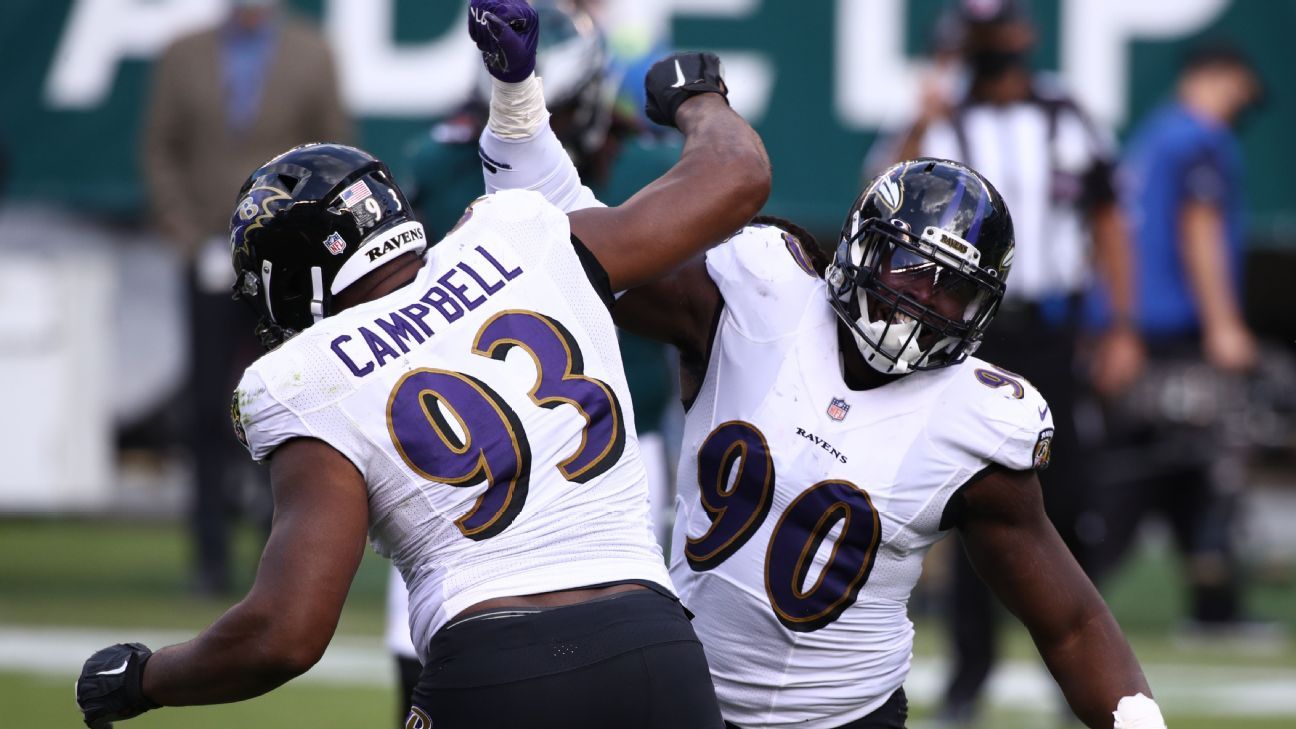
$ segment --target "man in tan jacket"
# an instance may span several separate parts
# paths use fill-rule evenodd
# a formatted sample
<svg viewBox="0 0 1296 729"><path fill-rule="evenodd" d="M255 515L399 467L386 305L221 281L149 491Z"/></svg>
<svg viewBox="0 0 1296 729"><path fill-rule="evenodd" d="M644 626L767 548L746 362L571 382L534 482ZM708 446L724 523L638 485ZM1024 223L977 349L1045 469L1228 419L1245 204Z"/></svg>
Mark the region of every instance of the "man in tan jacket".
<svg viewBox="0 0 1296 729"><path fill-rule="evenodd" d="M151 207L164 239L178 250L189 268L191 382L184 394L190 426L187 436L195 465L195 496L192 506L196 564L195 587L206 594L222 593L230 589L229 526L231 468L244 462L227 426L228 399L238 375L259 352L243 309L229 302L233 276L226 239L229 211L246 172L292 146L310 141L351 142L353 130L340 98L334 61L325 40L313 27L284 13L276 0L231 0L229 13L218 26L177 39L156 62L143 142L143 162Z"/></svg>

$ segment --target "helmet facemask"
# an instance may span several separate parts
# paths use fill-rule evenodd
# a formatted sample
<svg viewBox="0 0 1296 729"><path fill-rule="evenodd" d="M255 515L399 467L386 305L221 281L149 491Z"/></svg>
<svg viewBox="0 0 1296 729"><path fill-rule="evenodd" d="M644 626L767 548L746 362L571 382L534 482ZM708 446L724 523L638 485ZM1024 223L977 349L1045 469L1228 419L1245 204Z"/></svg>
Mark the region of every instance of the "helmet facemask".
<svg viewBox="0 0 1296 729"><path fill-rule="evenodd" d="M840 250L845 251L828 271L829 286L833 289L832 304L854 335L855 341L867 364L882 374L900 374L943 367L960 362L976 350L1002 296L1004 285L996 270L980 268L978 249L949 231L931 227L914 233L904 221L871 219L861 222L856 212Z"/></svg>

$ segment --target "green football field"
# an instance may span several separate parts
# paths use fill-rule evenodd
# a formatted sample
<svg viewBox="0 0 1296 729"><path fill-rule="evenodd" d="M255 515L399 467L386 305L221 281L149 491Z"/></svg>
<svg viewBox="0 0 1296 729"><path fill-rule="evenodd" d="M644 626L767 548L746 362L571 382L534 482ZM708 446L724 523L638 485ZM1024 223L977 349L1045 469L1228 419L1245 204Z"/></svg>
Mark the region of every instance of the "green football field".
<svg viewBox="0 0 1296 729"><path fill-rule="evenodd" d="M111 642L154 637L178 641L205 625L231 601L197 599L187 591L187 547L180 525L70 521L0 520L0 642L0 725L6 729L37 729L81 726L71 693L78 664L89 651ZM1272 729L1296 727L1296 658L1291 650L1296 632L1296 588L1289 569L1271 567L1258 574L1248 598L1254 614L1279 621L1286 634L1240 640L1191 640L1175 627L1181 611L1176 562L1149 548L1106 587L1108 598L1146 668L1173 729ZM339 631L337 646L311 673L268 695L242 704L162 710L118 726L185 729L311 727L317 729L355 729L396 726L393 670L383 652L381 636L386 563L370 554L356 580ZM1006 640L1004 668L994 677L981 727L1004 729L1076 726L1061 721L1057 701L1023 631L1014 628ZM919 620L914 671L907 685L913 704L911 729L921 729L939 690L945 650L940 622L926 618ZM250 581L258 548L255 535L243 530L237 544L243 583Z"/></svg>

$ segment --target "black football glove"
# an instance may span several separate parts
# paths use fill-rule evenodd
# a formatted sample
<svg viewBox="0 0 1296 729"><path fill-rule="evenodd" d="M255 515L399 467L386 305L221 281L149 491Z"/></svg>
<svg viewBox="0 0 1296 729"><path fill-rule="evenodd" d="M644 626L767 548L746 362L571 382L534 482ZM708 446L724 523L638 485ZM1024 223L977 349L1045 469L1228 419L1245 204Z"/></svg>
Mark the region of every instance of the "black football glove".
<svg viewBox="0 0 1296 729"><path fill-rule="evenodd" d="M718 93L727 100L727 87L723 79L721 63L716 55L706 52L684 52L674 54L656 62L649 70L645 77L645 89L646 93L645 112L650 120L664 126L676 127L675 116L680 105L694 95L710 92Z"/></svg>
<svg viewBox="0 0 1296 729"><path fill-rule="evenodd" d="M142 694L142 675L144 667L152 652L141 643L115 644L96 652L85 663L75 687L77 704L82 712L86 725L92 729L111 729L113 721L132 718L160 706Z"/></svg>

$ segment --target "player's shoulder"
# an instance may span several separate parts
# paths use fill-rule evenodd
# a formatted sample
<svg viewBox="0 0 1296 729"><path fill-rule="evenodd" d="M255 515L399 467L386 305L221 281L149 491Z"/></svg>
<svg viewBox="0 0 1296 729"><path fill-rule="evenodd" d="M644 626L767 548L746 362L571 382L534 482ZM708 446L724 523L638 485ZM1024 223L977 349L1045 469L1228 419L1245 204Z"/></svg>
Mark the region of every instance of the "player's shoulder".
<svg viewBox="0 0 1296 729"><path fill-rule="evenodd" d="M996 462L1014 469L1043 468L1047 465L1054 428L1052 413L1046 400L1036 387L1022 376L975 357L941 372L944 385L938 399L939 407L934 411L933 426L943 434L941 438L985 460Z"/></svg>
<svg viewBox="0 0 1296 729"><path fill-rule="evenodd" d="M342 316L322 320L261 357L246 369L232 397L230 414L235 434L256 460L263 460L281 443L293 437L303 437L312 435L301 415L303 411L317 409L341 398L353 388L340 372L322 371L332 365L329 359L319 356L317 349L332 338Z"/></svg>
<svg viewBox="0 0 1296 729"><path fill-rule="evenodd" d="M484 223L498 226L534 223L541 223L564 230L569 229L569 224L566 213L551 203L540 192L521 189L506 189L479 197L471 203L466 214L471 216L468 222L475 223Z"/></svg>
<svg viewBox="0 0 1296 729"><path fill-rule="evenodd" d="M978 357L969 357L966 361L953 367L948 385L949 397L988 417L1010 423L1040 422L1042 418L1051 418L1045 398L1031 382L1022 376Z"/></svg>
<svg viewBox="0 0 1296 729"><path fill-rule="evenodd" d="M814 301L827 307L824 281L817 272L816 258L810 246L794 233L776 225L756 224L747 226L722 244L708 252L706 259L707 272L720 291L727 319L748 338L759 340L777 339L798 330L803 324L807 309Z"/></svg>
<svg viewBox="0 0 1296 729"><path fill-rule="evenodd" d="M804 241L793 233L777 225L757 223L746 226L721 244L706 254L707 267L719 284L735 279L743 285L756 281L810 284L819 278L810 242Z"/></svg>
<svg viewBox="0 0 1296 729"><path fill-rule="evenodd" d="M258 412L277 406L285 406L300 391L309 385L304 372L309 358L308 349L313 349L311 340L322 336L326 337L338 317L331 317L315 324L307 330L292 337L276 348L262 355L245 370L236 391L245 416L254 415Z"/></svg>

